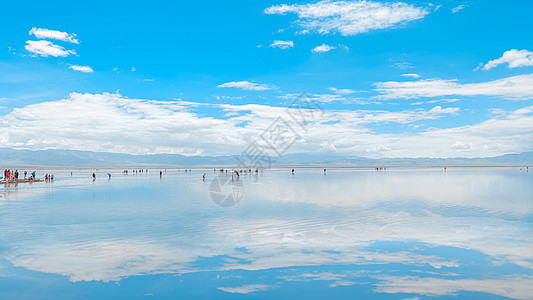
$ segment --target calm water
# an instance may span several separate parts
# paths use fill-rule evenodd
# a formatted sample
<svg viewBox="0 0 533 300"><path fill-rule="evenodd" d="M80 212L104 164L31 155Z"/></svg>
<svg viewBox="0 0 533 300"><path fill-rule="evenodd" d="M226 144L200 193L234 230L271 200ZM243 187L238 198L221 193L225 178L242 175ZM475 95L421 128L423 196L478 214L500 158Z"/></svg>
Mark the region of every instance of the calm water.
<svg viewBox="0 0 533 300"><path fill-rule="evenodd" d="M163 298L362 299L424 299L428 298L495 299L533 299L533 169L528 173L517 168L449 168L446 173L441 169L390 169L380 172L368 169L328 169L326 176L321 169L297 169L293 176L288 169L265 170L262 174L241 176L245 194L236 206L219 207L210 199L210 182L218 174L210 170L194 170L189 174L170 169L160 178L158 170L136 175L122 175L120 170L112 170L112 180L107 179L107 170L100 170L94 183L87 171L54 170L54 183L22 184L0 188L0 299L103 299ZM201 181L204 171L207 175L206 181ZM220 192L229 192L227 185ZM38 178L46 171L38 171Z"/></svg>

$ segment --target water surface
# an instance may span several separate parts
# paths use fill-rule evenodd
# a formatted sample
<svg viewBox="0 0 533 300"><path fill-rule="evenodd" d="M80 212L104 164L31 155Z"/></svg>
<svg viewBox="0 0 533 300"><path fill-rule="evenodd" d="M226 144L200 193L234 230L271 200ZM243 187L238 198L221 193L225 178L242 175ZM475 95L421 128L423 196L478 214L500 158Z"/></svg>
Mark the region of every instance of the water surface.
<svg viewBox="0 0 533 300"><path fill-rule="evenodd" d="M120 170L98 170L96 182L89 177L93 170L40 170L37 174L54 173L55 182L12 185L0 188L0 298L80 299L178 298L214 298L351 299L355 298L404 299L449 298L474 299L533 299L533 174L517 168L448 168L447 172L439 168L377 170L369 169L328 169L326 174L320 169L296 169L294 175L287 169L273 169L239 177L245 191L242 199L233 207L219 207L210 199L210 181L221 173L211 170L194 170L190 173L169 169L159 177L159 169L136 175L123 175ZM232 192L225 185L220 193Z"/></svg>

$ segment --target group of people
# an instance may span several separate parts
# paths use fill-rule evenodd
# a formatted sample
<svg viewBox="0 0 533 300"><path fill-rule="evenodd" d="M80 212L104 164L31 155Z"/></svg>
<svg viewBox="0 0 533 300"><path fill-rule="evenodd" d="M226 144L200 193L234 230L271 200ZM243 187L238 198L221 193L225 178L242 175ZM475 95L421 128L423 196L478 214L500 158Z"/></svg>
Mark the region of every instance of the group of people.
<svg viewBox="0 0 533 300"><path fill-rule="evenodd" d="M141 173L148 172L148 169L144 170L142 169L138 169L140 170L132 170L131 173L133 174L137 174ZM125 175L129 174L129 170L126 169L121 172Z"/></svg>
<svg viewBox="0 0 533 300"><path fill-rule="evenodd" d="M245 169L235 170L233 168L231 172L236 173L246 174L247 172L251 174L253 173L252 169L248 169L248 170ZM219 169L220 174L221 173L224 173L224 170L227 174L228 170L223 169ZM255 169L255 173L257 174L258 173L258 169ZM214 172L216 172L216 169L213 169Z"/></svg>
<svg viewBox="0 0 533 300"><path fill-rule="evenodd" d="M54 175L52 174L45 174L45 181L53 181L54 177Z"/></svg>
<svg viewBox="0 0 533 300"><path fill-rule="evenodd" d="M14 171L12 170L5 169L3 178L7 180L15 180L19 179L19 171L17 170ZM34 171L30 174L30 178L28 179L35 179L35 171ZM28 174L27 171L24 171L24 179L26 179Z"/></svg>

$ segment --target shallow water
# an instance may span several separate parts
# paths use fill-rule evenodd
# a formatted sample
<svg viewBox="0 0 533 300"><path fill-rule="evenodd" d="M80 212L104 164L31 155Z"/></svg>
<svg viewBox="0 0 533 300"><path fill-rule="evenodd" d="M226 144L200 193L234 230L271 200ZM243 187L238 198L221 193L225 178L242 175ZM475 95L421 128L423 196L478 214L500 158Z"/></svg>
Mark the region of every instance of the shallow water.
<svg viewBox="0 0 533 300"><path fill-rule="evenodd" d="M12 185L0 188L0 298L81 299L127 299L151 296L155 298L214 298L351 299L377 298L382 299L450 298L479 299L533 299L533 173L517 168L448 168L446 173L442 169L416 168L378 171L371 169L328 169L326 176L321 169L296 169L294 175L287 169L273 169L255 174L241 174L243 197L235 206L219 207L210 198L211 181L220 174L211 170L194 170L190 173L168 169L160 178L158 169L144 174L123 175L120 170L98 170L96 182L90 178L90 170L51 170L40 170L36 174L55 173L55 182ZM230 187L224 186L220 193L231 193Z"/></svg>

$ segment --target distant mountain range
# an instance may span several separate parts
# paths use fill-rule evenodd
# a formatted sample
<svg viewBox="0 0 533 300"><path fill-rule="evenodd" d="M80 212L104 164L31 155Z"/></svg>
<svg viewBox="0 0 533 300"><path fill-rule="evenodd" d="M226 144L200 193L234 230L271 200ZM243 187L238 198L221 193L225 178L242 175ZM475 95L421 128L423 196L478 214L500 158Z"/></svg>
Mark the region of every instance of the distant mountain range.
<svg viewBox="0 0 533 300"><path fill-rule="evenodd" d="M35 167L154 167L197 167L201 166L210 167L237 167L239 155L227 156L186 156L175 154L136 155L114 153L67 150L41 150L37 151L27 150L17 150L5 148L0 148L0 169L6 168ZM280 157L272 157L272 167L293 166L335 166L340 167L363 166L375 167L382 166L518 166L533 165L533 151L519 154L509 154L501 156L485 158L450 158L446 159L436 158L388 158L374 159L359 157L349 157L336 154L310 154L306 153L296 154L290 154Z"/></svg>

